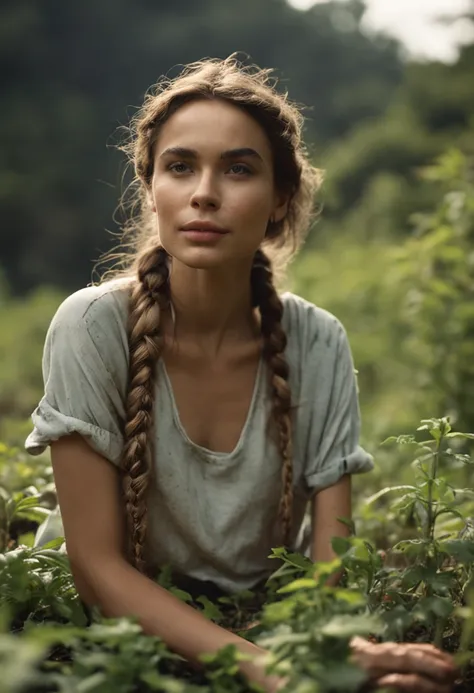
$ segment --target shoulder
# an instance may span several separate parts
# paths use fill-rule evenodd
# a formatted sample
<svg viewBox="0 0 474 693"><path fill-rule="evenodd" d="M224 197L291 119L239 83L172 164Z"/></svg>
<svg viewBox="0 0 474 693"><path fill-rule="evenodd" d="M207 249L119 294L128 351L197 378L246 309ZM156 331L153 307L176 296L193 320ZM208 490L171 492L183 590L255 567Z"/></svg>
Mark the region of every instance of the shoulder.
<svg viewBox="0 0 474 693"><path fill-rule="evenodd" d="M128 314L128 308L129 284L123 280L114 280L98 285L93 285L82 288L71 294L60 304L51 322L50 329L54 333L73 330L77 332L86 329L92 334L96 331L102 332L115 328L125 328Z"/></svg>
<svg viewBox="0 0 474 693"><path fill-rule="evenodd" d="M283 304L283 326L287 334L288 344L288 350L298 352L300 356L313 350L317 344L318 350L329 351L337 350L339 344L346 339L346 331L340 320L332 313L297 295L290 292L286 292L280 296Z"/></svg>
<svg viewBox="0 0 474 693"><path fill-rule="evenodd" d="M54 358L75 359L83 363L84 369L95 364L95 368L105 367L121 379L127 371L129 355L127 327L128 313L129 283L122 280L114 280L98 285L88 286L77 291L67 297L60 305L51 321L45 343L44 356L46 363Z"/></svg>

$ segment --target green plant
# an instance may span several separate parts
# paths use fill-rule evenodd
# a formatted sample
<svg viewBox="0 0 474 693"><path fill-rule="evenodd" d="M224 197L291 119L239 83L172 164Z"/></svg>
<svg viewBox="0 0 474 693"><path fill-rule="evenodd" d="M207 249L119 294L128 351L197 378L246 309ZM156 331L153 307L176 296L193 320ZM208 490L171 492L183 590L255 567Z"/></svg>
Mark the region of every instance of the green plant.
<svg viewBox="0 0 474 693"><path fill-rule="evenodd" d="M171 567L164 567L156 579L162 585L224 627L231 628L268 650L267 667L289 677L288 691L300 693L353 693L366 678L350 661L350 639L356 634L378 640L433 641L454 654L462 670L467 692L473 681L474 611L474 538L470 519L472 490L456 484L472 461L469 450L474 434L453 432L448 418L422 420L415 434L395 436L385 441L384 449L411 451L414 482L392 483L365 500L355 524L362 523L363 535L333 539L335 561L315 564L305 556L276 547L271 554L277 565L261 595L248 591L213 601L204 596L193 596L173 583ZM86 614L75 588L62 537L42 547L34 547L29 540L52 505L50 467L43 457L30 462L19 450L3 446L0 459L0 484L2 488L4 549L0 554L0 608L4 614L0 648L0 662L8 662L8 675L1 683L9 693L49 693L77 691L127 693L161 691L172 693L196 693L200 691L244 693L250 687L237 672L239 655L232 646L203 659L204 669L198 672L166 647L162 640L144 635L134 619L104 619L96 609ZM381 549L365 532L372 516L386 515L394 537L392 544ZM25 535L17 532L19 521L32 523L31 532ZM328 579L343 570L340 586L329 586ZM12 658L22 667L21 677L12 665ZM9 460L19 462L16 471Z"/></svg>
<svg viewBox="0 0 474 693"><path fill-rule="evenodd" d="M418 454L414 461L415 483L386 487L368 499L365 504L370 505L392 495L397 497L391 501L392 510L408 518L415 524L414 536L397 542L384 558L368 543L364 542L366 553L363 557L352 554L348 567L360 577L361 568L365 569L365 583L370 594L371 608L377 612L384 611L387 625L386 638L402 637L418 626L423 625L426 630L423 637L442 647L449 638L458 645L461 637L460 624L454 619L456 607L465 604L466 592L473 578L474 553L474 537L469 534L470 521L462 513L464 499L474 493L468 488L455 488L440 471L461 465L473 465L473 459L459 448L459 444L474 439L474 435L452 431L449 419L445 418L424 420L417 431L429 433L429 438L419 441L412 434L389 438L385 443L395 441L399 444L413 446ZM463 527L454 532L441 522L447 516L455 516ZM457 450L449 446L457 443Z"/></svg>

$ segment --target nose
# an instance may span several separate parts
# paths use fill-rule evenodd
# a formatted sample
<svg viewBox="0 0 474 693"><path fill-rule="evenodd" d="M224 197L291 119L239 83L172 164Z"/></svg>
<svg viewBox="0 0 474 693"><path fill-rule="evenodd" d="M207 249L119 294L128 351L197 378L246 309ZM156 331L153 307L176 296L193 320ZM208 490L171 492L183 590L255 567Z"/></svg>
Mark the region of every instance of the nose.
<svg viewBox="0 0 474 693"><path fill-rule="evenodd" d="M203 172L199 177L197 184L191 196L190 203L193 209L218 209L221 204L221 199L218 185L212 174Z"/></svg>

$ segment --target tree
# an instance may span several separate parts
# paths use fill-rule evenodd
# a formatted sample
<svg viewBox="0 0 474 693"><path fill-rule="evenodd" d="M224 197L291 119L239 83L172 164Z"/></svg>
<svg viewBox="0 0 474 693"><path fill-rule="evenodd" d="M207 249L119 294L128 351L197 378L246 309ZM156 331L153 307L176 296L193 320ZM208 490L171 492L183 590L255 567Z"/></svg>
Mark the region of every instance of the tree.
<svg viewBox="0 0 474 693"><path fill-rule="evenodd" d="M360 31L361 3L325 3L302 13L281 0L242 0L238 5L215 0L165 2L161 0L84 0L79 3L65 3L58 0L5 0L0 10L0 68L5 76L3 108L0 114L0 209L2 217L2 266L15 293L22 294L41 283L52 283L71 290L90 282L93 262L114 244L107 231L118 231L112 217L121 193L122 159L113 148L119 127L127 123L147 88L164 73L177 74L175 66L210 55L223 57L239 49L263 67L274 67L293 98L310 106L308 137L322 148L329 140L341 137L359 120L383 113L402 72L395 42L369 39Z"/></svg>

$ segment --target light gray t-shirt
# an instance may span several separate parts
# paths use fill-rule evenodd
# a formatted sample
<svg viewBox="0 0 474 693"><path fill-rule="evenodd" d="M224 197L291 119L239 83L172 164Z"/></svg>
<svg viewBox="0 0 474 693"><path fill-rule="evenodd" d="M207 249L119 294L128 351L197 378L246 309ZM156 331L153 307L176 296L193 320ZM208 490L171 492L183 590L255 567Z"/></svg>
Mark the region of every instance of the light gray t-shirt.
<svg viewBox="0 0 474 693"><path fill-rule="evenodd" d="M276 569L275 561L268 558L273 548L282 545L278 509L281 490L281 457L266 427L271 408L265 362L261 362L247 419L236 447L231 453L215 453L191 442L182 427L164 361L158 361L155 413L155 480L148 499L149 534L146 554L152 566L170 564L176 572L200 580L210 580L227 592L250 589ZM32 415L34 429L25 442L26 450L33 455L41 454L50 442L77 431L94 449L115 465L120 464L129 356L127 336L128 288L121 280L81 289L68 297L57 310L47 333L43 357L44 396ZM374 459L359 446L360 417L356 379L349 343L343 326L331 313L287 292L281 296L284 305L283 324L288 340L286 352L293 406L293 463L294 471L293 548L297 549L306 506L313 493L336 483L343 474L371 471Z"/></svg>

